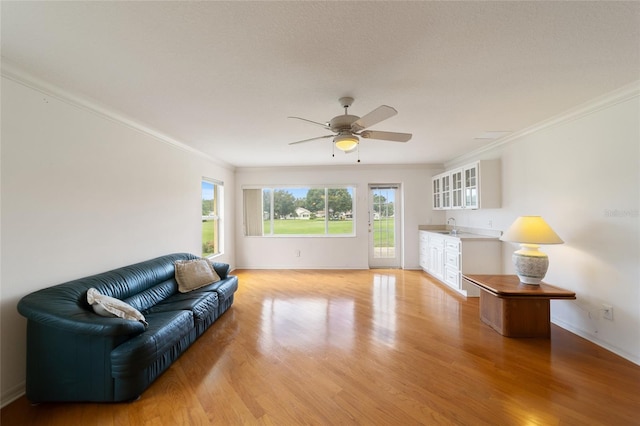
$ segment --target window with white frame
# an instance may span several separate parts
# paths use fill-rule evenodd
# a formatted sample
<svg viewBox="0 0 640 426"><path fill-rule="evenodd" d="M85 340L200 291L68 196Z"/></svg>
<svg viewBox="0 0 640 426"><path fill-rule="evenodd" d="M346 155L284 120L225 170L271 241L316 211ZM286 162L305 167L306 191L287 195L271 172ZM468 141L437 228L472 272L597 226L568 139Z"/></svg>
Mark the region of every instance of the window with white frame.
<svg viewBox="0 0 640 426"><path fill-rule="evenodd" d="M312 187L256 187L243 189L244 219L245 236L355 236L355 186L343 186L319 187Z"/></svg>
<svg viewBox="0 0 640 426"><path fill-rule="evenodd" d="M201 183L202 195L202 256L207 257L216 255L222 253L222 244L221 231L222 217L223 183L215 180L203 178Z"/></svg>

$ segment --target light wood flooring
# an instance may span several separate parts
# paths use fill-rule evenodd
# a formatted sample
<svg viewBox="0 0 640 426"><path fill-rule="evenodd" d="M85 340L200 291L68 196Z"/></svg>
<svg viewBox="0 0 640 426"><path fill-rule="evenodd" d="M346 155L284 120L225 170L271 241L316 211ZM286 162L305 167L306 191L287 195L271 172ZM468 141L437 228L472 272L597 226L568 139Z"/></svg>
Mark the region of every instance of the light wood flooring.
<svg viewBox="0 0 640 426"><path fill-rule="evenodd" d="M355 271L292 271L254 270L234 272L241 282L234 305L135 402L114 404L75 403L30 405L23 396L1 411L2 425L235 425L239 424L294 425L440 425L640 425L640 367L552 324L552 339L512 339L501 336L479 320L478 298L466 299L451 292L420 271L387 270Z"/></svg>

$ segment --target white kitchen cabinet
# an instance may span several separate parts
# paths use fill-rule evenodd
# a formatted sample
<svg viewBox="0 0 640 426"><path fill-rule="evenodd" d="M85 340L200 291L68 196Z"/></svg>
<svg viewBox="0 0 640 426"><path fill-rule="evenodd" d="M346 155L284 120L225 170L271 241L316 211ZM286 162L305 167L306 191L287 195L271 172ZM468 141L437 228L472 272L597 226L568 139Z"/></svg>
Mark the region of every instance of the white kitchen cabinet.
<svg viewBox="0 0 640 426"><path fill-rule="evenodd" d="M450 187L451 178L450 174L447 173L440 176L441 200L441 209L451 209L451 185Z"/></svg>
<svg viewBox="0 0 640 426"><path fill-rule="evenodd" d="M463 181L464 193L464 198L463 207L468 208L476 209L479 207L478 186L478 178L479 164L475 162L473 165L467 166L463 169L464 183Z"/></svg>
<svg viewBox="0 0 640 426"><path fill-rule="evenodd" d="M433 202L433 209L437 210L442 209L441 199L442 195L441 190L441 181L439 177L434 177L432 180Z"/></svg>
<svg viewBox="0 0 640 426"><path fill-rule="evenodd" d="M447 238L445 241L444 266L444 282L451 287L458 290L460 282L460 269L461 247L461 241L457 238Z"/></svg>
<svg viewBox="0 0 640 426"><path fill-rule="evenodd" d="M450 175L451 177L451 209L458 209L463 207L463 191L462 168L457 170L451 171Z"/></svg>
<svg viewBox="0 0 640 426"><path fill-rule="evenodd" d="M451 209L451 185L450 187L451 177L449 172L446 173L440 174L432 177L432 195L433 193L432 205L434 210Z"/></svg>
<svg viewBox="0 0 640 426"><path fill-rule="evenodd" d="M432 181L434 189L433 208L438 210L445 209L468 209L491 208L501 208L500 160L483 160L471 163L459 168L451 170L433 177ZM437 186L437 198L435 190Z"/></svg>
<svg viewBox="0 0 640 426"><path fill-rule="evenodd" d="M486 160L476 162L463 167L463 208L477 209L482 208L501 208L501 202L500 160Z"/></svg>
<svg viewBox="0 0 640 426"><path fill-rule="evenodd" d="M428 261L429 257L428 244L428 233L424 231L419 231L419 262L420 266L423 270L427 271L429 262Z"/></svg>
<svg viewBox="0 0 640 426"><path fill-rule="evenodd" d="M427 272L439 279L444 280L444 239L441 235L429 233L428 250L429 256Z"/></svg>
<svg viewBox="0 0 640 426"><path fill-rule="evenodd" d="M462 274L497 274L501 272L501 241L497 238L465 233L460 234L456 236L420 230L420 264L422 269L457 292L468 297L479 297L479 289L475 286L468 283L462 278Z"/></svg>

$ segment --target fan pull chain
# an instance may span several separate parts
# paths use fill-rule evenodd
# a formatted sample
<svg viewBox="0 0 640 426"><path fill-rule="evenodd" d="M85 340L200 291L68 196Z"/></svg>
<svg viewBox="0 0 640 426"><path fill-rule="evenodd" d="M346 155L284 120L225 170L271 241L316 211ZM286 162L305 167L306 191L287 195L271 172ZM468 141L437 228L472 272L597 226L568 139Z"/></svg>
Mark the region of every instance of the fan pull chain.
<svg viewBox="0 0 640 426"><path fill-rule="evenodd" d="M360 163L359 150L359 142L357 145L357 155L358 157L357 162Z"/></svg>

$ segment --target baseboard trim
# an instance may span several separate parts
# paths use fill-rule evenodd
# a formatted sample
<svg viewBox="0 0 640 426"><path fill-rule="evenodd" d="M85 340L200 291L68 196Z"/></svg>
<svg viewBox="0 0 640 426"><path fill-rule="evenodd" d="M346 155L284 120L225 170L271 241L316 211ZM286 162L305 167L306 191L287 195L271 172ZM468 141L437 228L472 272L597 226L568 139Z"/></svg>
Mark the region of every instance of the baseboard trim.
<svg viewBox="0 0 640 426"><path fill-rule="evenodd" d="M584 330L577 328L570 324L556 317L552 317L551 322L556 325L591 342L637 365L640 365L640 359L629 353L600 339L594 334Z"/></svg>
<svg viewBox="0 0 640 426"><path fill-rule="evenodd" d="M26 388L26 384L24 381L2 393L0 398L1 400L0 404L0 408L3 408L21 397L25 394Z"/></svg>
<svg viewBox="0 0 640 426"><path fill-rule="evenodd" d="M355 267L333 266L312 266L290 265L280 265L276 266L270 265L259 266L253 265L255 266L238 266L234 269L239 270L367 270L371 268L367 267Z"/></svg>

